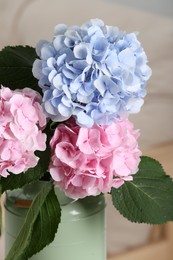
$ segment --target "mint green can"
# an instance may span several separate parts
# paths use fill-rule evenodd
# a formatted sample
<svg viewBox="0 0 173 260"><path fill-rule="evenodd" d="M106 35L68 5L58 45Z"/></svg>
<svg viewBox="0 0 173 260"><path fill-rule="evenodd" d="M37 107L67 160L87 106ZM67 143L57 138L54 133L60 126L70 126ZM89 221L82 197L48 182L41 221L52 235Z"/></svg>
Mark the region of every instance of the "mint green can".
<svg viewBox="0 0 173 260"><path fill-rule="evenodd" d="M53 242L40 252L30 258L33 260L82 260L106 260L106 238L105 215L105 198L103 194L95 197L89 197L79 200L73 200L66 197L63 193L56 189L56 193L62 208L62 216L58 231ZM6 256L9 251L24 221L28 209L23 207L16 206L16 199L23 201L23 205L28 201L33 199L33 198L43 183L39 182L34 184L28 185L23 189L18 189L14 191L8 191L6 195L5 208L5 250Z"/></svg>

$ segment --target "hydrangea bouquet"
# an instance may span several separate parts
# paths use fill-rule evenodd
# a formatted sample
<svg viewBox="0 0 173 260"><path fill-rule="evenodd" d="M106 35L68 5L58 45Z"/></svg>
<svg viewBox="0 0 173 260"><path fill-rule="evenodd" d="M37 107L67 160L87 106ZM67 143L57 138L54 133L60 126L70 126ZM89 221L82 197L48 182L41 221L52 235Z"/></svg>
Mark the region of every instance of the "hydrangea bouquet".
<svg viewBox="0 0 173 260"><path fill-rule="evenodd" d="M143 104L146 93L146 83L151 75L151 70L147 64L147 57L135 33L126 34L115 27L104 25L103 21L97 19L91 20L80 27L74 26L68 27L62 24L56 26L52 42L44 41L38 42L36 49L26 46L5 47L0 53L0 193L22 187L27 184L40 180L45 180L49 182L36 196L27 214L25 223L15 243L6 259L12 259L18 247L17 253L20 257L14 259L27 259L53 241L56 232L60 221L61 209L53 188L58 187L69 197L75 199L81 199L87 196L96 196L102 193L110 193L114 205L124 217L134 222L158 224L173 220L173 183L170 177L165 174L160 164L152 158L142 156L138 144L139 131L134 129L133 125L128 118L129 114L138 113ZM37 247L35 232L39 236L41 231L39 226L32 229L45 205L49 205L41 227L46 230L51 226L51 230L43 242ZM18 248L22 237L24 242Z"/></svg>

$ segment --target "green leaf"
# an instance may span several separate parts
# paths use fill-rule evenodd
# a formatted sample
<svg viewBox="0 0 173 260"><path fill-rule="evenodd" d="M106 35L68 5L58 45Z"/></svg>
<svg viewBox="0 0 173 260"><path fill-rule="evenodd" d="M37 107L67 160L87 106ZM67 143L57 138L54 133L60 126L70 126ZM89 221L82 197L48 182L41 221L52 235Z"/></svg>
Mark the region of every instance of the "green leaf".
<svg viewBox="0 0 173 260"><path fill-rule="evenodd" d="M7 190L11 190L23 187L26 184L28 184L35 181L40 179L44 174L45 172L41 170L40 164L39 162L35 168L30 168L27 172L23 173L21 173L17 175L11 173L8 177L1 177L0 184L2 188L2 192L4 192Z"/></svg>
<svg viewBox="0 0 173 260"><path fill-rule="evenodd" d="M166 223L165 222L173 220L173 182L171 178L166 175L160 163L153 159L148 157L142 157L141 160L138 173L134 176L133 181L127 182L118 189L112 188L111 192L113 203L114 205L123 216L133 222L156 224Z"/></svg>
<svg viewBox="0 0 173 260"><path fill-rule="evenodd" d="M27 214L26 218L17 238L16 239L12 247L5 260L27 260L27 259L41 250L47 245L51 243L54 239L58 226L60 222L61 212L59 204L52 185L50 182L44 185L42 189L36 197L33 202Z"/></svg>
<svg viewBox="0 0 173 260"><path fill-rule="evenodd" d="M29 87L36 90L41 93L41 89L38 87L38 83L37 79L33 77L32 70L32 66L34 61L37 57L35 50L33 47L25 46L16 46L14 47L8 46L6 47L0 51L0 84L1 84L14 90L14 89L18 88L18 89L26 87Z"/></svg>

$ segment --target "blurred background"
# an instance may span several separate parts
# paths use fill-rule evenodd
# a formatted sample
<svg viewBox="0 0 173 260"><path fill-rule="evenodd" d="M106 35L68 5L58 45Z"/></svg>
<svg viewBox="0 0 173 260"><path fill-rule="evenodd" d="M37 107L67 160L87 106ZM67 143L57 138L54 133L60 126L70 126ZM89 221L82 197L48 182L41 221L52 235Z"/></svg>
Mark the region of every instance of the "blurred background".
<svg viewBox="0 0 173 260"><path fill-rule="evenodd" d="M76 0L71 1L67 0L19 0L0 0L0 49L7 45L18 45L18 44L35 46L39 39L51 40L53 34L54 26L59 23L65 23L69 25L82 24L92 18L100 18L104 20L105 24L116 26L125 31L130 32L134 31L139 32L139 39L142 43L148 57L149 65L153 69L153 74L148 83L148 94L145 99L145 103L140 113L131 117L136 129L140 128L141 134L140 141L140 146L144 153L153 155L152 153L162 161L162 158L169 158L169 165L165 164L171 175L172 170L173 148L172 144L173 140L173 0L152 0L148 1L136 0L86 0L88 1ZM151 227L147 225L139 225L130 223L122 217L112 207L108 197L107 216L107 227L108 233L107 237L108 251L109 256L116 254L122 253L128 249L134 248L146 243L151 236ZM0 260L3 260L3 236L0 241ZM141 255L141 259L148 259Z"/></svg>

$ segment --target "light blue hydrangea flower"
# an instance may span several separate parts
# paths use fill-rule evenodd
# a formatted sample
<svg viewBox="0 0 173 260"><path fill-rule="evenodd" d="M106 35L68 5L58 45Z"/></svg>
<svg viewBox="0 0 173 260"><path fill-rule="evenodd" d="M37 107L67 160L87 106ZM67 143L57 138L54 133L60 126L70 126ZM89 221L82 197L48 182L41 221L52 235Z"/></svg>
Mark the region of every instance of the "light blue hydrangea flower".
<svg viewBox="0 0 173 260"><path fill-rule="evenodd" d="M107 125L112 121L124 118L130 114L139 112L143 103L143 99L146 94L146 82L149 78L151 74L151 70L147 64L147 57L137 38L135 33L126 34L115 27L104 25L103 20L95 19L88 22L80 27L76 26L68 27L63 24L55 26L55 34L52 42L40 41L37 45L36 50L39 57L33 64L33 74L39 81L39 85L42 89L43 93L43 107L46 115L54 121L60 122L74 116L78 124L81 126L91 127L94 123Z"/></svg>

